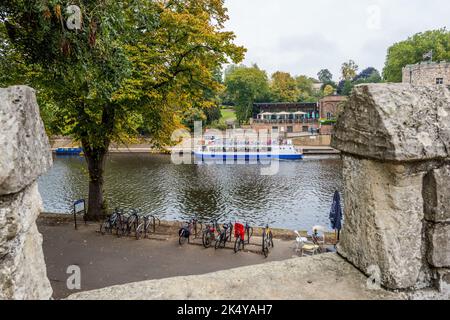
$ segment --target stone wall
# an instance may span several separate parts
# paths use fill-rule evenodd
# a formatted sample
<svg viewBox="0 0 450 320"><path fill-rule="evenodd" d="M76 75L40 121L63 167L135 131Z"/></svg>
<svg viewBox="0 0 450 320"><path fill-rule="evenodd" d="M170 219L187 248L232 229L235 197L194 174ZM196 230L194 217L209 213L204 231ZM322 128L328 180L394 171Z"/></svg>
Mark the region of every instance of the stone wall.
<svg viewBox="0 0 450 320"><path fill-rule="evenodd" d="M416 85L437 85L437 78L443 78L443 85L450 85L450 62L442 62L438 63L432 62L423 62L418 64L405 66L402 70L402 75L403 83L406 83Z"/></svg>
<svg viewBox="0 0 450 320"><path fill-rule="evenodd" d="M21 300L26 299L51 299L52 290L46 274L46 268L42 248L42 237L37 229L35 221L42 209L42 203L36 180L41 175L51 166L52 162L50 147L39 112L34 90L24 86L18 86L0 90L0 300L7 299Z"/></svg>
<svg viewBox="0 0 450 320"><path fill-rule="evenodd" d="M450 285L450 97L450 91L444 86L415 86L407 84L372 84L357 86L339 116L331 146L342 151L344 164L345 220L338 252L366 274L378 268L381 272L381 282L385 287L393 289L416 289L434 286L443 291L448 290Z"/></svg>

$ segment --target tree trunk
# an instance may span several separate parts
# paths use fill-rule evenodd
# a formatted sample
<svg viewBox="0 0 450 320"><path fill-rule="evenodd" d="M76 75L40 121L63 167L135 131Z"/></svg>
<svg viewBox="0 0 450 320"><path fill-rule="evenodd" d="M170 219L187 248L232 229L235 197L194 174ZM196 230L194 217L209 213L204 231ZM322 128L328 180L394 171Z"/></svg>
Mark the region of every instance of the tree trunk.
<svg viewBox="0 0 450 320"><path fill-rule="evenodd" d="M114 129L115 119L115 110L113 105L103 105L102 118L101 123L96 123L93 125L88 115L84 112L84 108L80 108L80 121L93 129L82 132L81 141L88 166L89 176L89 188L88 209L85 219L89 221L98 221L102 219L106 216L106 204L103 195L104 179L104 175L106 158Z"/></svg>
<svg viewBox="0 0 450 320"><path fill-rule="evenodd" d="M102 219L106 216L106 208L104 199L103 195L104 177L104 173L106 156L106 152L104 150L94 149L85 154L87 160L89 175L89 189L88 208L87 215L86 219L90 221L98 221Z"/></svg>

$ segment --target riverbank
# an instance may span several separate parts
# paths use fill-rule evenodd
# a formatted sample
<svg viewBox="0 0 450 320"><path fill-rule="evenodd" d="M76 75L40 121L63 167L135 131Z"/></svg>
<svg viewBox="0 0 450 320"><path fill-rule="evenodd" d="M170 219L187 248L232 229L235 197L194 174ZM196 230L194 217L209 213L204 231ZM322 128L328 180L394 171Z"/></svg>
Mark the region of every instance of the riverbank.
<svg viewBox="0 0 450 320"><path fill-rule="evenodd" d="M43 247L47 270L47 274L51 282L55 299L60 299L77 292L98 289L110 286L177 276L197 275L240 267L260 264L271 261L282 261L296 256L293 247L293 241L289 240L292 236L289 230L273 230L276 237L275 246L267 259L261 254L257 254L250 252L241 252L237 255L230 249L215 250L214 248L206 249L198 245L191 245L179 246L176 234L179 226L178 222L163 222L156 235L152 235L150 239L137 240L133 238L120 238L110 235L101 236L98 223L79 224L78 230L74 229L72 217L67 215L57 215L41 214L37 220L38 227L43 236ZM68 290L66 283L68 277L67 268L72 265L78 265L81 270L81 290Z"/></svg>
<svg viewBox="0 0 450 320"><path fill-rule="evenodd" d="M192 153L193 151L191 140L187 140L180 145L173 147L168 147L164 149L154 147L149 143L145 141L140 141L142 142L127 145L119 144L112 144L109 149L109 153L131 153L129 154L140 153L165 154L169 154L172 152ZM334 155L341 153L337 150L328 145L319 145L321 146L296 144L295 147L297 150L301 151L306 155ZM59 148L67 148L78 147L80 146L68 138L51 139L51 149L53 153Z"/></svg>

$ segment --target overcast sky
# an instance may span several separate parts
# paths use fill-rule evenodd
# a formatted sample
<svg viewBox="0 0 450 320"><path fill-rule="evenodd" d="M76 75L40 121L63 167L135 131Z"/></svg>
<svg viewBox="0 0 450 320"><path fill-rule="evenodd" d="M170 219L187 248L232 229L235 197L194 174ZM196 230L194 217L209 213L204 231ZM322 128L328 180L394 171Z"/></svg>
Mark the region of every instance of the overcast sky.
<svg viewBox="0 0 450 320"><path fill-rule="evenodd" d="M237 36L237 43L245 46L248 50L244 63L248 65L256 63L270 74L278 70L289 72L294 75L304 74L317 78L317 72L323 68L328 68L333 74L336 81L340 76L340 67L343 62L353 58L361 69L372 66L382 71L388 47L396 42L401 41L418 32L445 27L450 30L450 0L297 0L224 0L229 12L230 20L227 24L227 29L234 31Z"/></svg>

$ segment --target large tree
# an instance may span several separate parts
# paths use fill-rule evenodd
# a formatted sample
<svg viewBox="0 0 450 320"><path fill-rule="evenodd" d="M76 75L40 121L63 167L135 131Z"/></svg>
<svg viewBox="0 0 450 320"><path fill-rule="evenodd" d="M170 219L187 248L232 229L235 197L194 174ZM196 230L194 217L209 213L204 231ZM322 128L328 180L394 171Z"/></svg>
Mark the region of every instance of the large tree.
<svg viewBox="0 0 450 320"><path fill-rule="evenodd" d="M228 99L232 101L235 106L237 120L241 123L246 123L252 115L254 110L253 105L256 102L261 102L269 100L269 89L268 78L266 72L258 68L257 64L251 67L241 66L233 66L229 67L225 74L225 83Z"/></svg>
<svg viewBox="0 0 450 320"><path fill-rule="evenodd" d="M192 107L203 107L214 104L206 99L205 90L219 90L221 85L215 80L212 71L229 61L238 62L243 59L244 49L233 44L234 34L223 30L224 24L228 18L222 0L149 1L143 0L114 1L110 0L78 0L73 2L81 9L78 16L76 8L68 10L64 0L3 0L0 4L0 21L6 26L8 37L0 40L22 57L28 66L37 66L41 70L30 78L31 84L42 89L51 101L56 104L61 122L68 133L82 144L88 165L89 183L88 219L96 220L105 215L105 205L103 194L105 160L110 144L114 140L122 141L127 135L135 134L138 127L145 127L152 136L155 144L167 142L170 133L180 122L180 114ZM82 23L77 27L78 19Z"/></svg>
<svg viewBox="0 0 450 320"><path fill-rule="evenodd" d="M423 55L433 49L433 60L438 61L450 61L450 31L448 31L445 29L434 30L416 34L404 41L399 42L391 46L388 50L385 66L383 70L383 76L386 81L391 82L402 82L402 68L409 64L414 64L424 60Z"/></svg>
<svg viewBox="0 0 450 320"><path fill-rule="evenodd" d="M313 86L317 81L318 80L316 80L304 75L300 75L295 78L300 95L299 94L298 101L301 102L316 102L318 99L318 94L317 90L315 90Z"/></svg>
<svg viewBox="0 0 450 320"><path fill-rule="evenodd" d="M327 83L332 82L333 75L332 74L328 69L323 69L319 71L317 75L318 75L318 77L319 81L323 83Z"/></svg>
<svg viewBox="0 0 450 320"><path fill-rule="evenodd" d="M296 102L300 96L300 92L297 86L297 82L289 73L283 72L278 71L273 74L271 78L270 87L271 96L273 101L280 102Z"/></svg>
<svg viewBox="0 0 450 320"><path fill-rule="evenodd" d="M354 79L354 78L357 74L357 72L359 68L357 64L352 60L347 61L349 62L344 62L341 67L342 79L348 81Z"/></svg>

